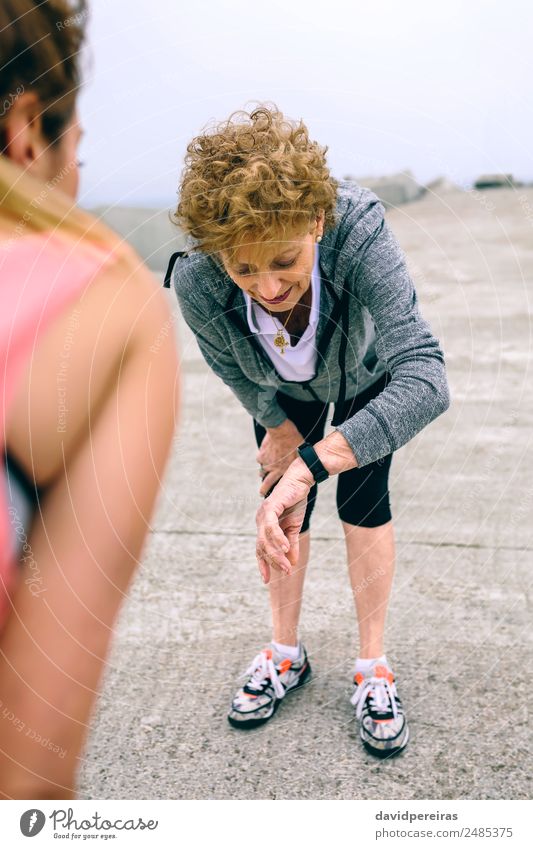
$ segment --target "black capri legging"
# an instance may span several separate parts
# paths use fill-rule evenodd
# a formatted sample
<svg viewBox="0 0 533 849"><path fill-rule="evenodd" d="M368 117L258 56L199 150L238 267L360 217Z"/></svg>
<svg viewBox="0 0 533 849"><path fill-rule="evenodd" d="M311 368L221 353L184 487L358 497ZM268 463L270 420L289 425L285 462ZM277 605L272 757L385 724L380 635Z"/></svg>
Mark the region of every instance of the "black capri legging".
<svg viewBox="0 0 533 849"><path fill-rule="evenodd" d="M342 473L338 477L336 499L339 518L349 524L365 527L377 527L391 520L390 502L388 484L388 477L393 453L361 468L355 468ZM277 393L276 399L289 418L296 426L306 441L313 444L323 439L329 404L317 401L301 402L281 393ZM350 400L346 401L341 421L346 421L380 393L391 379L391 374L387 372L371 386ZM301 530L301 534L308 530L317 495L317 484L310 489L304 521ZM254 428L258 448L267 431L254 419Z"/></svg>

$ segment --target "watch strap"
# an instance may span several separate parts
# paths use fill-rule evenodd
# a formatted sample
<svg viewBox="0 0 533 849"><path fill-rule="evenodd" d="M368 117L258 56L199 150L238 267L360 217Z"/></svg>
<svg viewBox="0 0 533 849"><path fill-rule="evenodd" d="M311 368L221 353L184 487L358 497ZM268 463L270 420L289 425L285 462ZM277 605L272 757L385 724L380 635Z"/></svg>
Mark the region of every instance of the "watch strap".
<svg viewBox="0 0 533 849"><path fill-rule="evenodd" d="M308 467L313 475L315 482L318 483L322 482L328 478L329 474L320 460L313 446L309 442L305 442L297 448L297 450L300 457Z"/></svg>

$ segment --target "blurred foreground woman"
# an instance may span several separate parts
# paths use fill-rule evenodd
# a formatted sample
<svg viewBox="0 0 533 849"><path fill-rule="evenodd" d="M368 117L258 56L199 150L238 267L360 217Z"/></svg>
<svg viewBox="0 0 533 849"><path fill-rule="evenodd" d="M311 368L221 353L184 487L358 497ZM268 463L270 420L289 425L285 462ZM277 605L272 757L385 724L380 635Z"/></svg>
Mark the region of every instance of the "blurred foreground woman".
<svg viewBox="0 0 533 849"><path fill-rule="evenodd" d="M0 798L72 798L75 794L76 774L119 607L137 566L171 443L177 399L177 358L174 342L167 333L160 337L156 353L149 351L170 315L159 287L134 253L95 220L75 207L78 179L77 147L81 133L76 112L79 77L78 61L87 9L61 1L4 0L0 9L0 284L1 288L0 341L2 360L2 463L0 475Z"/></svg>

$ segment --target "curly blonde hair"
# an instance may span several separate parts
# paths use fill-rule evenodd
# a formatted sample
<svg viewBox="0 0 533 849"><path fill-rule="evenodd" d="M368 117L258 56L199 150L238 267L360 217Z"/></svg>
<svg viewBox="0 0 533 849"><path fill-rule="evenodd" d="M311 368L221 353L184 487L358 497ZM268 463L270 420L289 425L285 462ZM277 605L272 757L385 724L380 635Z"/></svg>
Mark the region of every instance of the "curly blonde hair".
<svg viewBox="0 0 533 849"><path fill-rule="evenodd" d="M311 229L318 214L323 210L325 230L333 226L338 182L330 175L325 156L328 149L311 140L303 121L294 122L284 117L274 104L263 103L250 112L240 110L232 113L228 119L203 132L189 143L180 185L180 199L174 218L175 223L196 240L195 249L215 255L224 250L231 259L240 245L255 243L258 255L264 253L269 243L283 241L288 234Z"/></svg>

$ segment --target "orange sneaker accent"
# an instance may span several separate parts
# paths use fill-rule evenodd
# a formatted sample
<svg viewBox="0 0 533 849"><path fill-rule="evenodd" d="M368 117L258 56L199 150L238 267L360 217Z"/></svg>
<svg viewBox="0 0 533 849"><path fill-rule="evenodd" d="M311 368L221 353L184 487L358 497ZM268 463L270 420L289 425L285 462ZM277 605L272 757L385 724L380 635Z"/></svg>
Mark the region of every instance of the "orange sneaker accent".
<svg viewBox="0 0 533 849"><path fill-rule="evenodd" d="M263 650L266 656L267 660L271 660L272 658L272 651L270 648L266 648Z"/></svg>
<svg viewBox="0 0 533 849"><path fill-rule="evenodd" d="M364 676L362 673L358 672L357 672L354 677L354 680L356 684L360 685L364 680Z"/></svg>
<svg viewBox="0 0 533 849"><path fill-rule="evenodd" d="M283 674L289 670L292 664L292 661L288 658L282 660L280 664L280 670L281 674Z"/></svg>
<svg viewBox="0 0 533 849"><path fill-rule="evenodd" d="M393 683L394 679L393 673L384 666L382 665L377 665L375 668L375 676L379 678L381 677L386 678L391 685Z"/></svg>

